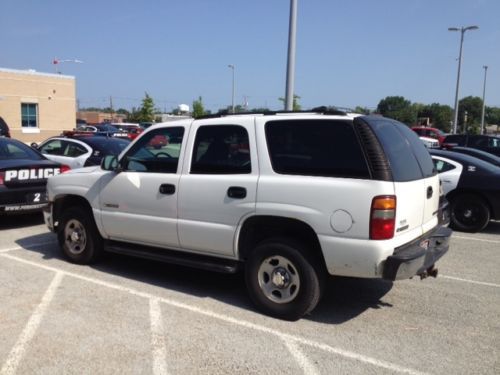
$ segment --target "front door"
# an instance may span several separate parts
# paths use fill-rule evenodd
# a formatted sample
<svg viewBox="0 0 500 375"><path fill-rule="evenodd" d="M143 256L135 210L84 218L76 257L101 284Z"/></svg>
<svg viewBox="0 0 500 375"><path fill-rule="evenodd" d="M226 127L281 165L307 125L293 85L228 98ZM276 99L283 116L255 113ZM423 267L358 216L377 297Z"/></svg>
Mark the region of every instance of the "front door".
<svg viewBox="0 0 500 375"><path fill-rule="evenodd" d="M185 128L177 126L156 129L145 133L126 153L119 161L122 170L118 173L111 173L103 178L101 187L100 200L103 227L108 236L112 239L170 248L178 248L179 244L177 232L177 207L178 187L180 176L179 156L181 152Z"/></svg>

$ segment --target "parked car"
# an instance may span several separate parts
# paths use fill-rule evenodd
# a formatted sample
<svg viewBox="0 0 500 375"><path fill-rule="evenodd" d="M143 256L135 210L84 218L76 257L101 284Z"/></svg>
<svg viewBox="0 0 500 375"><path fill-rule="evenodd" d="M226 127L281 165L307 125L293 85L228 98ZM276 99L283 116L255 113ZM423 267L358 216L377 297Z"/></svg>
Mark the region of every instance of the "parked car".
<svg viewBox="0 0 500 375"><path fill-rule="evenodd" d="M42 210L47 205L46 184L48 177L62 173L70 169L67 165L62 165L53 161L48 160L38 152L32 149L23 143L13 139L2 137L0 140L0 214L5 214L28 213Z"/></svg>
<svg viewBox="0 0 500 375"><path fill-rule="evenodd" d="M495 155L478 149L467 147L462 147L458 146L451 149L453 150L451 151L469 155L485 161L493 164L500 167L500 157Z"/></svg>
<svg viewBox="0 0 500 375"><path fill-rule="evenodd" d="M109 155L117 155L131 143L126 140L110 137L90 136L76 136L72 137L55 137L47 139L38 145L32 143L32 147L36 148L47 158L68 165L73 169L100 164L103 157Z"/></svg>
<svg viewBox="0 0 500 375"><path fill-rule="evenodd" d="M450 204L450 226L454 229L469 232L478 232L485 228L489 221L500 219L500 167L466 154L443 150L430 150L435 167L439 174L444 193Z"/></svg>
<svg viewBox="0 0 500 375"><path fill-rule="evenodd" d="M488 135L480 135L458 134L448 135L443 142L442 147L447 149L451 149L457 146L468 147L478 149L495 155L500 157L500 137L496 136Z"/></svg>
<svg viewBox="0 0 500 375"><path fill-rule="evenodd" d="M424 144L427 148L434 148L439 149L440 147L439 141L433 138L426 137L420 136L420 139Z"/></svg>
<svg viewBox="0 0 500 375"><path fill-rule="evenodd" d="M421 137L426 137L436 139L439 143L441 146L447 134L440 130L441 129L430 127L412 127L411 129L415 132Z"/></svg>
<svg viewBox="0 0 500 375"><path fill-rule="evenodd" d="M1 116L0 118L0 137L6 137L10 138L11 136L9 127L5 121Z"/></svg>
<svg viewBox="0 0 500 375"><path fill-rule="evenodd" d="M340 112L322 112L315 113L277 113L236 115L175 121L150 127L118 157L107 156L100 167L88 168L49 179L48 188L51 205L44 215L48 228L56 233L63 255L72 262L86 264L96 261L104 250L227 273L244 270L248 294L257 307L267 314L293 321L312 311L319 301L328 275L397 280L414 277L437 276L436 262L448 251L451 230L441 225L439 216L440 187L431 156L416 134L403 124L380 116L355 116ZM158 150L150 143L157 135L168 139L170 143Z"/></svg>

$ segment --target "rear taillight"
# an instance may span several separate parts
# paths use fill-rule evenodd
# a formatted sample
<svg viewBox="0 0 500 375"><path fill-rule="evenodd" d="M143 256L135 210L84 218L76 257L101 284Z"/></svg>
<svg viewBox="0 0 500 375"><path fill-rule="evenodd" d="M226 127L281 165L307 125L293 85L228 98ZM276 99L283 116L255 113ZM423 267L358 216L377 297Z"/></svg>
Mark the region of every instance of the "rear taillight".
<svg viewBox="0 0 500 375"><path fill-rule="evenodd" d="M372 201L370 216L370 239L379 240L391 239L394 235L396 211L396 197L392 195L386 196L376 196Z"/></svg>
<svg viewBox="0 0 500 375"><path fill-rule="evenodd" d="M71 168L71 167L67 165L61 165L60 170L60 172L61 174L66 172L72 169Z"/></svg>
<svg viewBox="0 0 500 375"><path fill-rule="evenodd" d="M0 186L3 186L4 184L4 172L0 172Z"/></svg>

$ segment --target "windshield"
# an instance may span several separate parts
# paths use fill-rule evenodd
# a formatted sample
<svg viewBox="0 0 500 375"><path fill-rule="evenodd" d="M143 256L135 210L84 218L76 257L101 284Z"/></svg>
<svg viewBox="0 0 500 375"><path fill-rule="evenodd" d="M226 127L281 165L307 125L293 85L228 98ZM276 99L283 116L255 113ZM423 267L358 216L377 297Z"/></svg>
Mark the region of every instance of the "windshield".
<svg viewBox="0 0 500 375"><path fill-rule="evenodd" d="M4 138L0 138L0 160L13 159L43 160L45 158L36 151L21 142Z"/></svg>

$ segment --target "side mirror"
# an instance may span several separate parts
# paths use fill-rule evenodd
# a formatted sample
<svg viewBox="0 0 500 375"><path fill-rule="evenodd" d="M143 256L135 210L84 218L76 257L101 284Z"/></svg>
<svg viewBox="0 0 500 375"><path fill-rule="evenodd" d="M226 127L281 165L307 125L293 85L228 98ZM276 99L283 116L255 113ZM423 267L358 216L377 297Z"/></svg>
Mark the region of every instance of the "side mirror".
<svg viewBox="0 0 500 375"><path fill-rule="evenodd" d="M119 172L119 165L118 161L117 156L113 155L107 155L102 159L101 166L102 169L108 171L114 171Z"/></svg>
<svg viewBox="0 0 500 375"><path fill-rule="evenodd" d="M34 142L30 144L30 147L34 149L38 149L38 144Z"/></svg>

